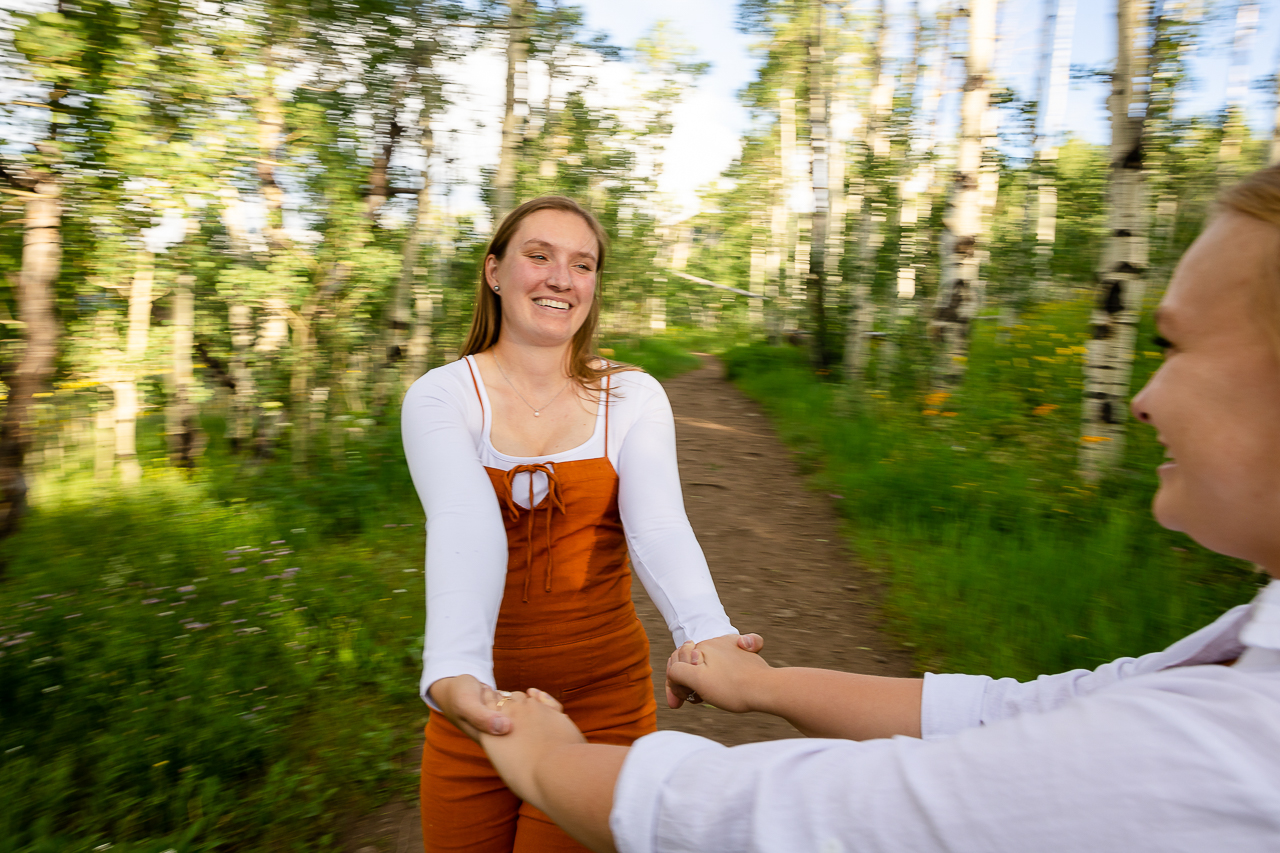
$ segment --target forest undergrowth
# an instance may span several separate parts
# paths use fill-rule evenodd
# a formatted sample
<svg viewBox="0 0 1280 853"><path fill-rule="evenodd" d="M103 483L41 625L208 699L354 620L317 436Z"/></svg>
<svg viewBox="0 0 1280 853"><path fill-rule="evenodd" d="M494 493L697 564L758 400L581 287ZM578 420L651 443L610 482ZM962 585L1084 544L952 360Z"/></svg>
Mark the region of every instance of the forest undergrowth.
<svg viewBox="0 0 1280 853"><path fill-rule="evenodd" d="M916 653L918 669L1026 678L1157 650L1252 596L1264 578L1246 564L1213 553L1155 523L1149 510L1163 453L1152 428L1130 420L1124 465L1095 487L1076 476L1083 354L1089 306L1084 298L1043 305L1009 329L988 318L976 325L965 384L953 395L929 392L919 373L900 368L888 384L869 377L867 392L850 394L843 386L815 374L803 349L752 344L725 352L728 373L740 388L764 405L781 436L796 452L816 488L831 495L844 518L851 547L886 583L889 624ZM1139 389L1160 361L1156 346L1140 344L1131 388ZM1146 343L1153 335L1147 311L1139 340Z"/></svg>
<svg viewBox="0 0 1280 853"><path fill-rule="evenodd" d="M382 424L371 421L304 478L296 477L284 449L278 462L252 463L229 454L218 418L205 419L210 446L190 476L165 465L161 418L144 418L140 446L147 474L135 489L105 487L92 478L92 447L65 462L66 476L41 482L36 507L7 549L10 571L0 590L0 853L200 853L204 851L300 851L333 849L343 816L364 813L396 793L411 798L417 781L396 766L427 717L417 693L423 625L423 520L401 453L397 411ZM697 366L698 359L668 340L642 339L612 343L614 357L641 364L660 378Z"/></svg>

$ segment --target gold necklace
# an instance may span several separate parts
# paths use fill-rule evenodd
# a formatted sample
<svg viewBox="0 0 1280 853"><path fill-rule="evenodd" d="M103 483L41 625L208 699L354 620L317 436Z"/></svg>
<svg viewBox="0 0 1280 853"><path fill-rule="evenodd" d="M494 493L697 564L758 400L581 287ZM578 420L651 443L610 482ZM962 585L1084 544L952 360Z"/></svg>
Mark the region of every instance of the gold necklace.
<svg viewBox="0 0 1280 853"><path fill-rule="evenodd" d="M500 373L513 392L532 410L535 417L539 417L541 411L551 405L569 385L571 378L567 378L565 383L557 392L548 403L540 407L534 407L517 389L506 374L497 358L495 353L490 353Z"/></svg>

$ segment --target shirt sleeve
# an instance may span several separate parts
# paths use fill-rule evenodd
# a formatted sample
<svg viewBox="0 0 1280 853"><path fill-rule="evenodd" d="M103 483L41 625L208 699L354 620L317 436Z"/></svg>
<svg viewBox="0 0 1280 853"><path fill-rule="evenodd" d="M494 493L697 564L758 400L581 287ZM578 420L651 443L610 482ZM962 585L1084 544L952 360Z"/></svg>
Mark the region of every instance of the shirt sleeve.
<svg viewBox="0 0 1280 853"><path fill-rule="evenodd" d="M618 455L619 507L634 570L664 619L676 645L736 633L721 604L703 552L696 539L685 512L677 462L674 417L668 400L660 384L650 376L636 373L623 393L637 396L635 419L626 433Z"/></svg>
<svg viewBox="0 0 1280 853"><path fill-rule="evenodd" d="M494 687L492 644L504 587L507 562L507 542L497 498L477 453L475 442L466 420L466 408L447 379L429 374L410 387L402 407L402 436L410 473L427 517L425 585L427 614L420 693L431 706L428 689L439 678L468 674Z"/></svg>
<svg viewBox="0 0 1280 853"><path fill-rule="evenodd" d="M1241 605L1229 611L1206 627L1180 640L1162 651L1135 658L1121 658L1092 670L1080 669L1053 675L1043 675L1030 682L1019 682L1012 678L994 679L987 676L926 673L922 701L922 736L926 739L946 737L967 728L986 725L1026 713L1039 713L1055 709L1070 701L1137 676L1177 667L1233 660L1244 651L1238 635L1249 614L1250 605Z"/></svg>
<svg viewBox="0 0 1280 853"><path fill-rule="evenodd" d="M817 739L775 741L728 748L691 735L662 731L635 742L618 777L609 824L619 853L811 851L818 853L956 853L961 850L988 853L1129 853L1133 851L1272 850L1280 829L1280 770L1272 759L1280 745L1280 685L1273 672L1262 678L1219 666L1202 666L1146 676L1044 714L1030 714L933 742L902 737L861 742Z"/></svg>

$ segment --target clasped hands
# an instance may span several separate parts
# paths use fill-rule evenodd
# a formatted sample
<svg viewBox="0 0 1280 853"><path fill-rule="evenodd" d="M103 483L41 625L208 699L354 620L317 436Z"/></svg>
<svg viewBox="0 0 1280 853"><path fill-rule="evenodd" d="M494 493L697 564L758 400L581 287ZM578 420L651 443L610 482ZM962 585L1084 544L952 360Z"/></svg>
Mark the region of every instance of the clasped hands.
<svg viewBox="0 0 1280 853"><path fill-rule="evenodd" d="M483 697L486 709L493 717L502 719L502 726L488 726L475 735L506 783L519 796L534 803L541 801L536 767L545 766L546 759L558 749L587 742L555 698L538 689L510 692L486 689ZM669 706L676 709L688 701L704 701L726 710L738 712L752 710L754 680L770 666L757 654L763 647L763 639L755 634L716 637L698 644L686 643L670 655L667 666L665 691Z"/></svg>

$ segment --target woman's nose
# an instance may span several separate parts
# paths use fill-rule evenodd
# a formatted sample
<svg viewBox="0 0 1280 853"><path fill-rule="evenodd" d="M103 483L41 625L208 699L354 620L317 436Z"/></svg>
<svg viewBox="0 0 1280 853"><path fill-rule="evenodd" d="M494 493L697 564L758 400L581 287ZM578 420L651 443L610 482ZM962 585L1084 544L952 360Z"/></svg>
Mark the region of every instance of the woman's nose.
<svg viewBox="0 0 1280 853"><path fill-rule="evenodd" d="M1131 401L1130 408L1132 415L1138 420L1147 424L1151 424L1151 416L1147 409L1146 402L1150 385L1150 380L1147 385L1134 396Z"/></svg>

